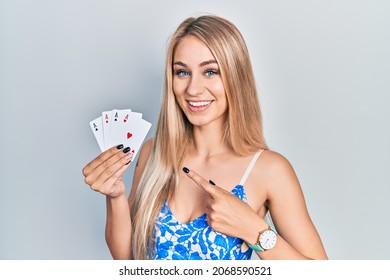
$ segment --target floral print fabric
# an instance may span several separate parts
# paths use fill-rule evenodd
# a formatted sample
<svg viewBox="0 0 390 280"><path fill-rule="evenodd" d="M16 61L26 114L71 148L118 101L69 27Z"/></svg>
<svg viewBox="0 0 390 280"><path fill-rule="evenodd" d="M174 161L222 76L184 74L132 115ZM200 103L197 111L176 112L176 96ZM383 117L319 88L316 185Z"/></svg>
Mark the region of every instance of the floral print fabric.
<svg viewBox="0 0 390 280"><path fill-rule="evenodd" d="M154 259L159 260L246 260L251 258L252 250L245 244L243 240L235 237L228 236L213 230L207 223L207 217L205 213L189 223L180 223L173 215L166 200L155 223L155 252ZM246 203L247 201L243 185L237 185L231 192Z"/></svg>

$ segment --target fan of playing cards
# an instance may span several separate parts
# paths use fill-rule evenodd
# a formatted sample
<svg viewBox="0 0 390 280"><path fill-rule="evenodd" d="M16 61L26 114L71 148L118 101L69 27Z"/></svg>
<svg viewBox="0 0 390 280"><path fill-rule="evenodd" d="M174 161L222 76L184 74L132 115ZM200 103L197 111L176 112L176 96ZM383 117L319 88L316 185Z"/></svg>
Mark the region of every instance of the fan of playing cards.
<svg viewBox="0 0 390 280"><path fill-rule="evenodd" d="M100 148L102 152L114 146L122 144L126 147L130 147L130 148L134 154L134 159L146 136L152 124L141 118L143 113L133 112L129 109L120 110L114 108L114 110L102 112L102 115L90 122L90 126L94 134Z"/></svg>

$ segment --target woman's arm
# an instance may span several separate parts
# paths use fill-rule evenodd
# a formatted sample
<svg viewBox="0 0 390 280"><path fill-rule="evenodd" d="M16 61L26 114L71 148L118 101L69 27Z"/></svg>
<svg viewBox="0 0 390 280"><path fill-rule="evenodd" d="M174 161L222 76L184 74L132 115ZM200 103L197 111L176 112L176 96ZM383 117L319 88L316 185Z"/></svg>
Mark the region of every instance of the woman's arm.
<svg viewBox="0 0 390 280"><path fill-rule="evenodd" d="M256 187L248 199L257 200L257 204L260 206L266 203L270 212L279 235L275 247L267 251L258 254L261 259L328 259L319 236L308 214L300 185L292 167L286 159L277 153L265 150L256 164L247 183ZM268 225L264 218L264 207L259 207L260 211L256 213L251 206L224 189L207 180L196 172L187 168L183 168L184 172L208 194L205 199L207 220L211 228L227 235L241 238L249 244L257 243L260 232L268 228Z"/></svg>
<svg viewBox="0 0 390 280"><path fill-rule="evenodd" d="M307 209L303 193L297 177L292 167L286 158L277 153L270 151L265 151L260 158L254 169L255 173L255 178L261 185L266 187L267 197L267 206L270 212L278 233L277 242L274 248L258 254L261 259L328 259L319 235L315 227L312 222ZM249 242L256 242L260 231L265 230L264 219L259 217L256 229L252 230L251 237L247 237Z"/></svg>
<svg viewBox="0 0 390 280"><path fill-rule="evenodd" d="M103 153L86 165L83 169L83 174L85 177L85 182L95 191L106 195L106 201L107 215L105 235L107 244L114 259L131 259L131 238L132 228L130 216L130 207L129 202L134 195L136 187L143 170L143 168L149 153L151 141L147 141L140 152L139 159L140 165L135 167L135 173L133 179L133 186L129 198L126 197L126 187L122 179L122 175L129 166L133 156L130 149L121 145L111 148Z"/></svg>
<svg viewBox="0 0 390 280"><path fill-rule="evenodd" d="M128 199L124 194L118 197L114 198L107 197L107 212L106 235L106 242L114 259L132 259L131 250L131 246L132 226L130 216L131 203L133 201L139 180L143 172L150 149L152 140L150 139L144 143L140 151L137 163L134 171L132 187Z"/></svg>
<svg viewBox="0 0 390 280"><path fill-rule="evenodd" d="M112 255L113 259L131 259L131 232L132 228L131 224L130 215L129 205L127 199L126 194L123 194L115 198L106 197L107 214L106 227L105 234L106 242Z"/></svg>
<svg viewBox="0 0 390 280"><path fill-rule="evenodd" d="M106 195L107 201L107 212L106 235L108 245L114 258L126 258L128 255L128 250L124 249L129 242L127 233L131 229L128 206L126 198L126 188L122 179L122 175L128 167L134 155L130 152L130 148L119 144L117 147L113 147L102 153L83 168L83 173L85 177L85 182L90 185L91 189L102 194ZM119 246L124 243L125 246Z"/></svg>

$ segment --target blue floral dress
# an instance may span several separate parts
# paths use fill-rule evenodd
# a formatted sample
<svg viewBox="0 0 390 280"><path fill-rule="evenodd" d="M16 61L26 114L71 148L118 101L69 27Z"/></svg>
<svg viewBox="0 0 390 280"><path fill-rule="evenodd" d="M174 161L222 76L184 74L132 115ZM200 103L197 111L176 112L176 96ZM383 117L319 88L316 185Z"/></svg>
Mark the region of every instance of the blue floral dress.
<svg viewBox="0 0 390 280"><path fill-rule="evenodd" d="M252 251L242 239L225 235L214 230L208 225L206 213L205 213L194 220L187 223L181 223L174 217L166 200L155 222L154 235L155 233L155 250L153 258L157 260L246 260L251 259ZM255 154L246 171L240 183L231 192L243 201L247 203L247 199L244 188L244 184L257 159L261 154L263 150L261 150Z"/></svg>
<svg viewBox="0 0 390 280"><path fill-rule="evenodd" d="M155 225L156 246L154 259L159 260L243 260L251 259L252 250L246 245L242 239L225 235L214 230L208 225L205 213L194 220L187 223L180 223L173 215L166 201L163 206L157 219ZM231 192L246 203L247 201L243 185L237 185Z"/></svg>

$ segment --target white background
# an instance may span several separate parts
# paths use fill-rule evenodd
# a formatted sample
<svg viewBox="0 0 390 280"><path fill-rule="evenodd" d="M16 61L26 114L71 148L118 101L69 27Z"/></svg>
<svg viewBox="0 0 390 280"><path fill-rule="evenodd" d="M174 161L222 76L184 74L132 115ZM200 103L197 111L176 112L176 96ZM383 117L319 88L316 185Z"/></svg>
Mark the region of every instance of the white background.
<svg viewBox="0 0 390 280"><path fill-rule="evenodd" d="M264 117L265 135L270 148L285 155L294 167L303 187L309 211L331 259L390 259L389 227L390 169L390 133L389 129L390 81L389 50L390 4L386 1L303 1L251 1L247 0L233 1L122 1L84 0L52 1L0 0L0 259L112 259L104 241L105 198L89 189L83 182L82 167L100 152L88 123L104 110L131 108L153 124L149 137L153 135L160 106L167 39L183 19L202 13L213 13L227 18L237 25L247 41L255 72ZM132 177L132 167L124 177L129 188Z"/></svg>

